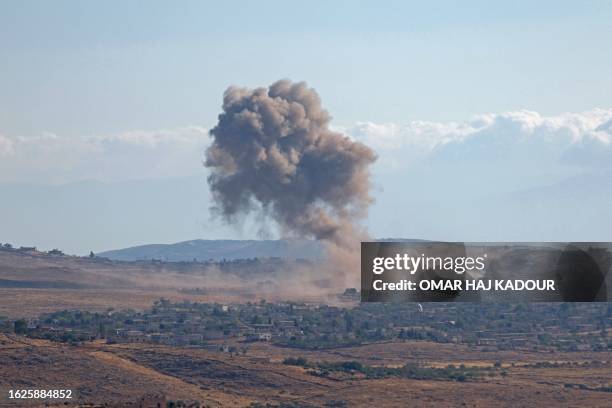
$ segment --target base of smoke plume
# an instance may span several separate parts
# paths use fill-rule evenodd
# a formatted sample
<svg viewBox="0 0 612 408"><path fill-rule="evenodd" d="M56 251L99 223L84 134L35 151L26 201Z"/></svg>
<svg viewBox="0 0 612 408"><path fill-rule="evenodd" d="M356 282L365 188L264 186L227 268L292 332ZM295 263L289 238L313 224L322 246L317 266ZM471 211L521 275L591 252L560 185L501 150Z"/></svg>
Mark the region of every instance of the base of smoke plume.
<svg viewBox="0 0 612 408"><path fill-rule="evenodd" d="M293 261L271 259L269 268L265 272L257 271L247 274L230 268L211 265L200 271L187 273L173 271L172 264L156 272L150 271L132 274L129 279L118 284L117 288L131 288L149 290L167 289L189 294L218 295L238 296L244 300L314 301L327 301L334 300L337 294L341 293L348 287L358 287L360 276L360 263L359 252L327 243L324 259L313 261Z"/></svg>

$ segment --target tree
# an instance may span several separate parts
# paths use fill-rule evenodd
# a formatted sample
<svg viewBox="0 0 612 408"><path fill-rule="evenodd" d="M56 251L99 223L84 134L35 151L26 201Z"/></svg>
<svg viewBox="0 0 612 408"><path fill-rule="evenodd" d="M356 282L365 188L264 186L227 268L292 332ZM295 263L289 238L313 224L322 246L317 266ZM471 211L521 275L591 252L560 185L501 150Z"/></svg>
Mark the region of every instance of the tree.
<svg viewBox="0 0 612 408"><path fill-rule="evenodd" d="M104 324L105 323L100 322L99 325L98 329L98 333L100 338L106 338L106 328Z"/></svg>
<svg viewBox="0 0 612 408"><path fill-rule="evenodd" d="M14 332L17 334L25 334L27 331L27 323L25 320L21 319L14 322Z"/></svg>
<svg viewBox="0 0 612 408"><path fill-rule="evenodd" d="M90 251L89 258L94 258L95 256L94 252L92 251Z"/></svg>

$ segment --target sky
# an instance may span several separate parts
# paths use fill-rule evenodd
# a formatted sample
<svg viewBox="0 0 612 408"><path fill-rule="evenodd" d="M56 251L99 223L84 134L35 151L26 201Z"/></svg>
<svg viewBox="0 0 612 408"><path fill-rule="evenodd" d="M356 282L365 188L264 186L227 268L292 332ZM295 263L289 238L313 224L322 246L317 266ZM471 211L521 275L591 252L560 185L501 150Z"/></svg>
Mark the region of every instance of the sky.
<svg viewBox="0 0 612 408"><path fill-rule="evenodd" d="M374 148L380 157L373 170L375 203L366 223L374 236L469 240L612 240L612 220L605 210L612 202L609 184L612 132L612 54L609 43L612 33L612 3L604 1L472 2L202 2L154 2L0 1L0 208L3 213L0 241L62 248L74 253L196 238L252 237L253 228L237 231L208 218L209 199L201 160L221 105L223 92L229 85L266 86L281 78L306 81L320 93L324 106L333 116L332 127Z"/></svg>

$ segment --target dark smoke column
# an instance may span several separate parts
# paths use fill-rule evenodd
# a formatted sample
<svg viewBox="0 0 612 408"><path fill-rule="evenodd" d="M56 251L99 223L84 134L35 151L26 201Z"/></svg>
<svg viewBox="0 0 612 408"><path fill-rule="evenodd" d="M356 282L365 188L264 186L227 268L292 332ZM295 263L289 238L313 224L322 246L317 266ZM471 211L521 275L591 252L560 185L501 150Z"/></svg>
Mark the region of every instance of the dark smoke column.
<svg viewBox="0 0 612 408"><path fill-rule="evenodd" d="M375 161L376 155L370 148L329 129L330 115L322 107L318 94L304 82L294 83L283 79L267 88L249 89L230 87L224 93L223 111L219 116L219 123L209 132L214 141L207 151L205 164L211 171L208 181L218 210L228 222L233 221L237 215L257 210L273 217L286 234L325 240L344 248L361 235L355 222L366 214L367 208L372 200L369 194L370 183L368 166Z"/></svg>

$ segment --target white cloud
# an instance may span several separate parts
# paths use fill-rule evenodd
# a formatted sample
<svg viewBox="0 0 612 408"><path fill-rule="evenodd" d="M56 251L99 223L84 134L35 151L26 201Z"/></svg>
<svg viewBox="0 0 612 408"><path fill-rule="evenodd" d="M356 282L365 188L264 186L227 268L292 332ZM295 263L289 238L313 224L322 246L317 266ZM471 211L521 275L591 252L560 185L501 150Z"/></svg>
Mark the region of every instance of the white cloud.
<svg viewBox="0 0 612 408"><path fill-rule="evenodd" d="M471 133L476 129L469 123L460 124L453 122L445 123L441 123L421 121L414 121L404 125L400 125L393 123L387 123L379 124L371 122L358 122L352 127L342 129L356 139L361 141L374 148L385 150L408 146L425 150L430 150L439 144L443 144L449 141L460 139L464 136Z"/></svg>
<svg viewBox="0 0 612 408"><path fill-rule="evenodd" d="M0 156L8 156L14 154L14 150L13 141L7 137L0 134Z"/></svg>
<svg viewBox="0 0 612 408"><path fill-rule="evenodd" d="M436 122L416 121L405 124L361 122L353 126L340 129L377 150L381 159L381 165L406 166L426 160L462 161L490 163L499 160L518 165L528 159L541 162L587 166L601 166L612 167L612 109L595 109L591 111L576 113L566 113L554 116L544 116L538 113L526 110L494 114L479 115L468 121L440 123Z"/></svg>
<svg viewBox="0 0 612 408"><path fill-rule="evenodd" d="M0 138L0 152L8 151L11 155L0 160L0 182L18 181L63 183L87 179L94 179L104 181L116 181L136 179L162 178L197 174L202 171L203 152L208 143L207 129L196 126L190 126L173 129L150 131L131 131L107 135L97 135L78 137L65 137L48 132L32 137Z"/></svg>
<svg viewBox="0 0 612 408"><path fill-rule="evenodd" d="M525 168L524 174L555 172L560 168L593 168L612 167L612 109L595 109L585 112L546 116L526 110L493 114L484 114L462 122L440 122L414 121L403 124L363 122L337 129L370 146L378 152L379 158L375 171L381 174L397 173L403 175L402 169L427 164L436 166L444 163L458 171L465 165L487 166L487 170L504 169L508 175ZM206 128L198 126L187 126L172 129L152 130L133 130L114 134L68 137L49 132L30 137L0 135L0 182L26 181L30 182L59 183L90 179L105 181L160 178L198 174L204 174L202 163L205 149L209 142Z"/></svg>
<svg viewBox="0 0 612 408"><path fill-rule="evenodd" d="M202 139L206 139L207 131L205 128L197 126L190 126L169 130L147 131L138 130L125 132L114 135L92 137L91 141L98 144L109 145L113 144L138 146L153 149L164 146L175 145L185 145L202 144Z"/></svg>

